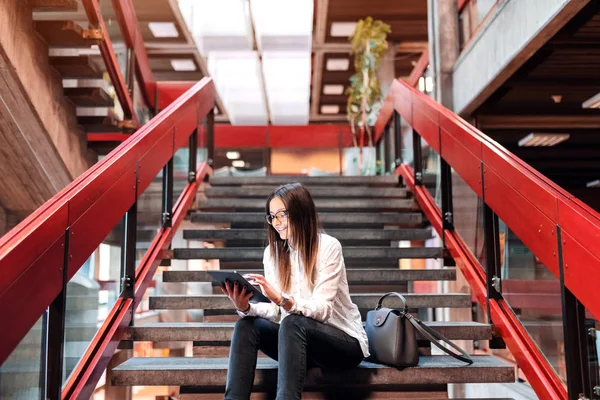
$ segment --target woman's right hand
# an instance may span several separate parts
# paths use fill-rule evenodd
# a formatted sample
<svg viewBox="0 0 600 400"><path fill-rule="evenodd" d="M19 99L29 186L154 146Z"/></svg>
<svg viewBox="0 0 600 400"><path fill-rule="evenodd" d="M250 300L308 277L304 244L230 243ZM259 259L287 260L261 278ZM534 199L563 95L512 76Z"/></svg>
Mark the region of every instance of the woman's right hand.
<svg viewBox="0 0 600 400"><path fill-rule="evenodd" d="M249 300L252 296L252 292L246 293L245 288L239 286L237 282L236 281L233 285L230 283L223 284L221 288L224 293L228 296L235 306L237 310L244 312L248 310L249 306Z"/></svg>

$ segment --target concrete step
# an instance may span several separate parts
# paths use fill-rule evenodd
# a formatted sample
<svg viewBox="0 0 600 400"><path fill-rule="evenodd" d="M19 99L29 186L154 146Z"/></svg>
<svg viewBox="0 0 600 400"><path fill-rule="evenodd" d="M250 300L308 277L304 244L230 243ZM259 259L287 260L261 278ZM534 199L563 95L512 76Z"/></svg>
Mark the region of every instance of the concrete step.
<svg viewBox="0 0 600 400"><path fill-rule="evenodd" d="M322 177L300 176L266 176L264 177L211 177L209 183L214 186L270 185L277 186L282 184L298 182L310 186L321 186L325 185L330 186L399 186L400 180L399 176L372 176L358 177L336 176Z"/></svg>
<svg viewBox="0 0 600 400"><path fill-rule="evenodd" d="M423 217L421 213L417 212L395 213L347 213L319 212L319 218L322 224L326 227L333 227L337 225L381 226L384 225L402 225L413 226L423 223ZM227 223L256 224L263 227L266 223L264 210L263 212L197 212L192 215L192 222L197 223L214 222Z"/></svg>
<svg viewBox="0 0 600 400"><path fill-rule="evenodd" d="M231 339L233 331L234 323L199 323L155 323L137 327L129 327L122 340L145 341L159 342L166 341L182 341L209 342L213 344L220 343L228 345ZM492 337L492 329L491 325L477 323L475 322L436 322L427 322L427 325L431 327L444 336L451 340L490 340ZM423 339L421 335L417 332L417 336L419 340Z"/></svg>
<svg viewBox="0 0 600 400"><path fill-rule="evenodd" d="M416 210L416 202L412 199L314 199L315 205L319 211L327 210L348 212L355 211L398 210ZM210 198L208 199L202 199L198 201L199 208L204 210L215 209L233 208L240 210L254 210L259 211L265 209L265 199L231 198Z"/></svg>
<svg viewBox="0 0 600 400"><path fill-rule="evenodd" d="M453 268L429 269L379 269L358 268L346 270L349 285L384 285L410 281L431 281L456 280L456 270ZM163 282L212 282L214 287L218 285L212 278L207 271L163 271ZM255 273L264 274L263 269L242 270L243 273Z"/></svg>
<svg viewBox="0 0 600 400"><path fill-rule="evenodd" d="M149 297L149 308L155 310L163 309L174 310L200 309L226 311L228 313L234 310L234 306L228 297L224 295L163 295ZM467 294L446 293L442 294L418 294L408 293L404 295L410 309L440 307L465 308L471 307L471 297ZM353 302L360 309L366 310L375 308L382 294L373 294L352 294L351 298ZM399 299L395 298L385 300L384 306L392 308L397 308L401 306Z"/></svg>
<svg viewBox="0 0 600 400"><path fill-rule="evenodd" d="M343 255L345 260L389 260L407 259L442 258L444 249L435 247L420 247L403 248L381 247L343 247ZM264 248L249 247L247 248L238 247L236 248L188 248L174 249L174 259L217 259L227 261L263 261Z"/></svg>
<svg viewBox="0 0 600 400"><path fill-rule="evenodd" d="M406 198L408 193L407 189L392 187L377 187L359 186L339 187L307 186L313 198L374 198L378 197L391 198ZM231 187L223 186L208 187L204 189L204 194L208 197L212 198L217 197L228 197L253 198L253 197L265 199L271 194L275 187L271 185L266 186L254 185L243 185Z"/></svg>
<svg viewBox="0 0 600 400"><path fill-rule="evenodd" d="M50 63L60 74L64 78L102 78L102 73L101 69L93 59L91 56L85 55L80 56L53 56L49 58Z"/></svg>
<svg viewBox="0 0 600 400"><path fill-rule="evenodd" d="M64 93L76 106L89 107L111 107L114 105L114 101L104 89L99 87L79 87L75 88L65 88Z"/></svg>
<svg viewBox="0 0 600 400"><path fill-rule="evenodd" d="M308 390L317 385L332 385L338 390L345 385L411 385L428 384L514 382L514 367L491 356L473 356L474 363L470 366L449 356L422 356L417 367L397 369L363 361L359 367L350 370L337 372L329 371L325 372L317 368L312 368L308 371L304 388ZM229 360L222 358L209 359L192 357L172 357L168 358L132 358L113 369L112 384L116 386L178 386L198 386L207 391L211 388L216 391L221 391L225 385ZM253 391L268 390L276 385L277 377L277 361L261 357L257 363Z"/></svg>
<svg viewBox="0 0 600 400"><path fill-rule="evenodd" d="M432 237L431 229L417 229L355 229L351 230L345 229L330 229L325 232L330 235L341 241L377 241L426 240ZM265 229L199 229L189 230L183 232L184 239L189 240L219 241L226 240L249 240L265 242L267 233Z"/></svg>

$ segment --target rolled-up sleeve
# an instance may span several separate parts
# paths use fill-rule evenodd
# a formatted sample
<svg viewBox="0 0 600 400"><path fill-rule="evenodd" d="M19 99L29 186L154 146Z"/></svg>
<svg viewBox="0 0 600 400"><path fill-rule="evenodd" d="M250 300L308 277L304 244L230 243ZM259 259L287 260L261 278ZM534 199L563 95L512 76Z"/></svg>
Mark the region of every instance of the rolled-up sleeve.
<svg viewBox="0 0 600 400"><path fill-rule="evenodd" d="M280 316L280 307L271 302L269 303L250 303L250 308L247 313L237 312L242 318L247 316L264 318L272 321L277 322ZM270 248L268 245L264 252L263 258L264 276L267 281L277 286L277 280L275 276L275 270L274 265L271 261L270 252Z"/></svg>
<svg viewBox="0 0 600 400"><path fill-rule="evenodd" d="M333 304L338 294L339 287L342 279L344 268L344 262L341 244L336 239L328 244L328 248L324 252L324 256L317 266L318 270L317 277L317 281L311 296L307 299L295 299L295 304L290 312L303 315L321 322L325 322L332 316Z"/></svg>

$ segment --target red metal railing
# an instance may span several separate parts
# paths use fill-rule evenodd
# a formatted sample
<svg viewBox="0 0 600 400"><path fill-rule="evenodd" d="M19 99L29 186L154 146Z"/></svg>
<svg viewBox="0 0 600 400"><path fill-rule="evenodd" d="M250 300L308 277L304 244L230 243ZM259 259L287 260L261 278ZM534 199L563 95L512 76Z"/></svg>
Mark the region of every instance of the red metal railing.
<svg viewBox="0 0 600 400"><path fill-rule="evenodd" d="M211 79L204 78L116 149L42 206L20 224L0 239L0 320L10 321L11 328L4 330L0 344L0 363L1 365L50 304L63 289L63 268L67 268L66 281L70 280L86 260L134 203L180 147L188 144L189 136L201 125L204 118L214 106L214 87ZM64 396L73 398L89 389L90 382L101 374L119 338L118 334L131 316L132 299L120 298L82 360L79 373L74 373L65 388ZM139 301L151 279L162 252L170 242L173 233L193 198L194 186L189 184L175 207L174 225L160 234L135 273L140 279L136 282L135 297ZM204 164L198 172L198 179L210 172Z"/></svg>
<svg viewBox="0 0 600 400"><path fill-rule="evenodd" d="M461 177L479 197L484 199L487 204L559 280L560 278L557 227L561 229L565 285L596 318L600 317L600 298L595 294L600 280L600 215L549 180L481 132L430 98L401 81L396 80L390 90L394 108ZM491 317L539 397L553 399L566 398L565 388L507 304L503 301L490 300ZM482 270L459 236L446 230L447 246L465 275L481 304L487 301L485 279ZM429 193L420 186L415 187L411 169L403 165L399 170L414 191L417 199L438 232L442 234L442 213ZM381 115L383 125L387 124L388 115ZM486 184L482 186L482 175Z"/></svg>

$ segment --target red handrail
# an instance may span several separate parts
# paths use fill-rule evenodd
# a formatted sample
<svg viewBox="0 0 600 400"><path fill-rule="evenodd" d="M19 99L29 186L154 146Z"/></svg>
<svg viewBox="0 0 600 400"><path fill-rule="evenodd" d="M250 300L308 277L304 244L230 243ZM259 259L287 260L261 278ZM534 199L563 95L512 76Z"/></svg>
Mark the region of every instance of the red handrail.
<svg viewBox="0 0 600 400"><path fill-rule="evenodd" d="M461 177L554 274L560 280L559 270L557 228L561 230L565 286L577 297L597 319L600 314L600 299L593 294L600 280L600 215L558 186L484 134L432 99L398 79L393 84L389 94L395 109ZM490 300L491 317L538 395L547 399L566 398L565 387L505 302ZM414 191L417 199L440 235L445 234L448 248L464 273L480 303L486 305L485 279L477 262L458 235L449 231L442 232L441 212L427 191L420 187L414 187L410 169L403 165L400 172ZM380 124L386 124L389 116L380 114Z"/></svg>
<svg viewBox="0 0 600 400"><path fill-rule="evenodd" d="M63 288L62 269L67 268L67 281L73 276L89 256L147 187L161 169L180 147L187 145L189 135L201 124L203 119L214 106L214 87L211 78L204 78L116 149L42 206L20 224L0 239L0 320L12 322L10 329L4 330L0 344L0 365L4 361ZM69 253L65 255L66 232L69 233Z"/></svg>

